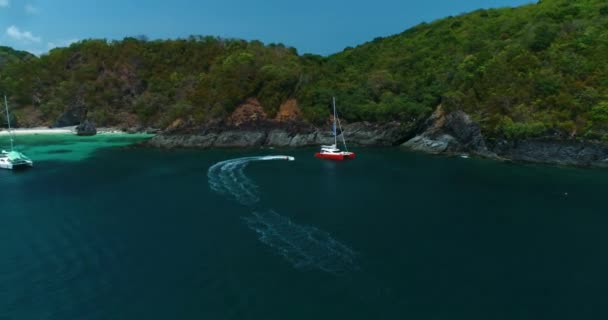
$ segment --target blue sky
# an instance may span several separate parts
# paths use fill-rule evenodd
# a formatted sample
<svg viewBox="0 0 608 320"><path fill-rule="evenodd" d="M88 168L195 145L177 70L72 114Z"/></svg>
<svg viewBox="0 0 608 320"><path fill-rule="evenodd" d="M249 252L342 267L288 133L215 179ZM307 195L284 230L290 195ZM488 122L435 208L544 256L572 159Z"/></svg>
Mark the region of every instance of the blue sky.
<svg viewBox="0 0 608 320"><path fill-rule="evenodd" d="M300 53L331 54L370 40L378 36L385 36L401 32L423 21L427 22L450 15L455 15L481 8L513 6L536 2L529 0L369 0L310 0L304 1L270 0L249 1L245 0L170 0L153 0L139 1L117 0L0 0L0 45L9 46L39 54L47 52L50 48L67 45L71 42L89 38L121 39L127 36L145 35L151 39L186 37L190 35L207 35L260 40L265 43L280 42L297 48Z"/></svg>

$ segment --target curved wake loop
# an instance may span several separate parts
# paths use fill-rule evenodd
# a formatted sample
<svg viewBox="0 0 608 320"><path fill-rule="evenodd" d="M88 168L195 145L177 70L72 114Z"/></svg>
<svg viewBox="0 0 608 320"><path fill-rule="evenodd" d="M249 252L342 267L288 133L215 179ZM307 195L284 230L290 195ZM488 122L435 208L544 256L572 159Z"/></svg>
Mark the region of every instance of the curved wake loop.
<svg viewBox="0 0 608 320"><path fill-rule="evenodd" d="M261 242L275 249L297 269L317 269L327 272L338 274L356 269L355 252L347 246L334 239L330 234L311 226L299 225L269 209L252 212L252 216L243 218L249 228L258 233ZM219 162L210 167L208 171L209 185L212 190L231 198L244 205L251 206L259 202L259 187L245 175L244 170L248 164L254 161L286 160L291 161L296 160L289 156L261 156L233 159Z"/></svg>

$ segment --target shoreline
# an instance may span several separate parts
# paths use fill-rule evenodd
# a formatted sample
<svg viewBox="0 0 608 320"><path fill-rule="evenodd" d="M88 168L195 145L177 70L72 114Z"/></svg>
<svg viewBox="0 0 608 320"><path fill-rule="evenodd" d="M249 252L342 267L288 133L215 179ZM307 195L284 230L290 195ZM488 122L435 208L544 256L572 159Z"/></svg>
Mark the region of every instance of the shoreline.
<svg viewBox="0 0 608 320"><path fill-rule="evenodd" d="M439 109L420 126L415 123L401 123L395 122L382 124L362 123L351 123L343 126L349 145L361 147L395 147L432 154L454 156L472 156L501 161L510 161L562 166L608 168L608 143L597 141L586 141L549 136L510 140L503 138L485 139L478 125L466 114L458 111L447 113ZM330 132L314 128L299 131L284 127L258 127L252 126L243 128L203 129L183 131L163 132L139 144L142 146L167 149L180 148L214 149L231 148L253 148L260 147L289 148L310 147L334 143L334 138Z"/></svg>
<svg viewBox="0 0 608 320"><path fill-rule="evenodd" d="M510 161L562 166L608 168L608 144L596 141L586 141L562 139L554 137L542 137L517 140L494 139L489 141L482 135L478 126L465 114L461 112L444 113L440 109L423 124L391 122L382 124L362 122L346 124L343 129L347 132L349 144L360 147L389 147L402 148L432 154L454 156L473 156L501 161ZM204 128L169 132L129 129L110 127L98 128L97 135L129 135L141 133L147 133L151 138L136 144L140 146L165 149L182 148L210 149L270 147L275 148L289 148L312 147L333 143L333 137L330 132L313 127L301 129L290 126L250 126L246 127ZM20 128L12 130L15 136L38 135L76 135L75 126L58 128L39 127L35 128ZM8 131L3 128L0 132L0 137L8 137Z"/></svg>

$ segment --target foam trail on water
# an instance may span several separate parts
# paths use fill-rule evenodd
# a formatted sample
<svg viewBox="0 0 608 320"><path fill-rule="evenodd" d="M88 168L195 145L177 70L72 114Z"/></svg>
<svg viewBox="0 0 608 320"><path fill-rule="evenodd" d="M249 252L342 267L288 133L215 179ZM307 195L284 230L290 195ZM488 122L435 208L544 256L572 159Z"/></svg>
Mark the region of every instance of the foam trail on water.
<svg viewBox="0 0 608 320"><path fill-rule="evenodd" d="M328 272L338 274L356 269L355 254L353 250L336 240L328 233L312 226L298 225L288 218L280 215L271 210L263 212L254 212L252 217L243 218L251 229L258 233L260 241L274 248L297 269L312 269L316 268Z"/></svg>
<svg viewBox="0 0 608 320"><path fill-rule="evenodd" d="M243 218L250 229L258 233L260 241L276 250L295 267L299 269L317 269L327 272L338 274L356 269L355 252L347 246L334 239L330 234L315 227L296 224L291 219L282 216L274 211L265 209L254 212L252 216ZM219 162L210 167L208 171L209 184L211 189L226 196L234 199L241 204L251 207L260 201L258 186L244 174L244 170L249 163L256 161L286 160L293 161L294 157L286 156L260 156L234 159Z"/></svg>
<svg viewBox="0 0 608 320"><path fill-rule="evenodd" d="M244 173L245 168L251 161L261 161L284 160L292 161L296 158L289 156L260 156L256 157L246 157L219 162L210 167L208 171L209 184L212 190L233 198L243 205L252 205L259 202L258 188Z"/></svg>

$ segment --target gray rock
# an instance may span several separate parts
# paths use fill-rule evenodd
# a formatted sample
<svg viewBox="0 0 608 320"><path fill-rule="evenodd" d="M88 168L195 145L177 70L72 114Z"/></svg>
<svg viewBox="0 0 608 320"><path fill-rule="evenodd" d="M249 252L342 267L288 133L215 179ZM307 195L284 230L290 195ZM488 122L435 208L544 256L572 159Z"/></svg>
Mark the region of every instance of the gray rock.
<svg viewBox="0 0 608 320"><path fill-rule="evenodd" d="M422 132L402 145L413 150L437 154L452 154L467 153L495 159L507 159L517 161L557 165L603 167L608 167L608 145L598 142L567 140L554 137L539 139L530 139L515 141L499 140L487 145L478 125L473 122L468 115L461 111L446 113L440 108L426 121Z"/></svg>
<svg viewBox="0 0 608 320"><path fill-rule="evenodd" d="M463 149L478 152L482 151L487 152L487 148L479 126L474 122L471 119L467 114L461 111L456 111L448 114L445 120L445 130L451 135L461 144Z"/></svg>
<svg viewBox="0 0 608 320"><path fill-rule="evenodd" d="M593 167L608 167L608 145L599 142L568 140L544 139L528 139L517 141L507 141L503 140L495 144L493 151L500 156L511 160L529 162L558 165Z"/></svg>
<svg viewBox="0 0 608 320"><path fill-rule="evenodd" d="M215 140L213 146L221 148L232 148L253 147L262 146L266 139L266 133L258 131L239 131L235 130L233 131L226 131L219 134Z"/></svg>
<svg viewBox="0 0 608 320"><path fill-rule="evenodd" d="M412 149L412 150L430 153L437 154L445 152L451 149L459 149L460 145L454 137L444 134L436 137L431 138L424 136L417 136L406 142L402 146Z"/></svg>
<svg viewBox="0 0 608 320"><path fill-rule="evenodd" d="M123 128L122 130L126 132L126 133L133 134L137 133L142 132L143 128L144 127L138 126L140 127L131 127Z"/></svg>
<svg viewBox="0 0 608 320"><path fill-rule="evenodd" d="M218 134L206 134L204 135L157 135L145 141L144 145L153 147L162 148L174 148L178 147L185 148L207 148L212 147Z"/></svg>
<svg viewBox="0 0 608 320"><path fill-rule="evenodd" d="M221 148L228 147L232 148L265 146L284 147L294 147L317 146L324 144L332 144L335 140L329 129L317 129L310 127L282 127L269 124L263 127L246 129L240 128L232 128L228 129L214 128L213 131L201 130L187 133L169 132L164 132L149 140L144 144L149 146L169 148L180 147L197 147L201 148L216 147ZM374 124L364 122L344 125L343 132L349 145L358 146L386 146L397 145L413 135L414 126L401 124L396 122L385 124ZM338 136L338 143L341 143L341 136Z"/></svg>
<svg viewBox="0 0 608 320"><path fill-rule="evenodd" d="M149 127L142 131L145 132L147 134L157 134L161 132L161 130L157 128L153 128Z"/></svg>
<svg viewBox="0 0 608 320"><path fill-rule="evenodd" d="M293 137L287 132L283 130L275 129L277 130L271 130L268 134L265 143L265 145L269 146L280 147L286 147L290 146Z"/></svg>
<svg viewBox="0 0 608 320"><path fill-rule="evenodd" d="M330 133L332 132L324 131L318 131L314 137L315 139L313 144L316 145L330 145L334 143L334 136ZM353 139L352 141L350 138L346 141L351 144L355 144L356 143ZM341 143L341 136L338 136L338 143Z"/></svg>
<svg viewBox="0 0 608 320"><path fill-rule="evenodd" d="M448 113L444 112L441 106L425 121L422 133L401 145L412 150L434 153L447 153L451 154L464 153L469 153L487 157L496 157L496 155L489 151L487 147L478 125L465 113L461 111L456 111Z"/></svg>
<svg viewBox="0 0 608 320"><path fill-rule="evenodd" d="M95 124L92 122L88 120L84 120L83 122L78 125L75 129L78 136L92 136L97 134L97 130Z"/></svg>
<svg viewBox="0 0 608 320"><path fill-rule="evenodd" d="M318 146L319 144L317 141L317 132L313 132L309 133L303 133L297 134L291 139L289 147L299 147L314 146Z"/></svg>
<svg viewBox="0 0 608 320"><path fill-rule="evenodd" d="M391 122L383 124L376 124L365 122L359 122L350 124L344 126L343 130L347 140L350 144L362 146L391 146L400 144L415 133L415 123L413 122L404 124L397 122Z"/></svg>
<svg viewBox="0 0 608 320"><path fill-rule="evenodd" d="M149 134L157 134L161 132L161 130L156 128L139 126L134 126L136 127L124 127L119 130L121 130L127 133L132 134L142 133Z"/></svg>

